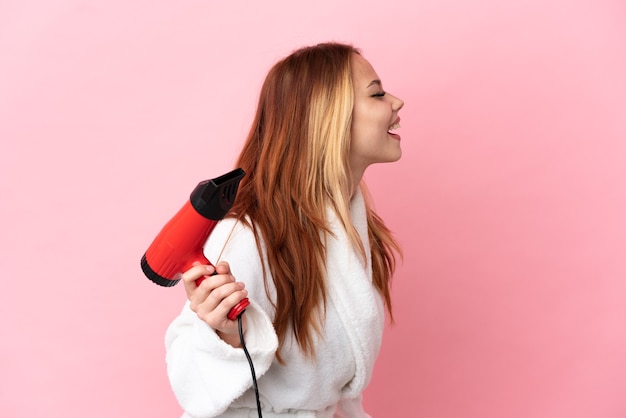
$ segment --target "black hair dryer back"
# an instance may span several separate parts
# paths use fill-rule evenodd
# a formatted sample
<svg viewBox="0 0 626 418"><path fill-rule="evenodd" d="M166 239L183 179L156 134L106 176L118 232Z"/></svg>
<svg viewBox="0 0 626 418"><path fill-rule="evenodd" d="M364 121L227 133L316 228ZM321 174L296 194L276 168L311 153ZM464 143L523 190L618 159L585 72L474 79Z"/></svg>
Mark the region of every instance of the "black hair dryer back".
<svg viewBox="0 0 626 418"><path fill-rule="evenodd" d="M141 266L144 273L150 280L159 285L167 287L174 286L182 278L182 274L197 262L201 264L211 264L203 254L203 247L218 221L224 218L234 202L239 184L246 172L239 168L216 178L200 182L192 192L189 200L164 227L157 236L141 259ZM245 298L238 303L228 314L229 319L234 320L242 313L249 304L249 300ZM201 278L196 281L198 285L205 278Z"/></svg>

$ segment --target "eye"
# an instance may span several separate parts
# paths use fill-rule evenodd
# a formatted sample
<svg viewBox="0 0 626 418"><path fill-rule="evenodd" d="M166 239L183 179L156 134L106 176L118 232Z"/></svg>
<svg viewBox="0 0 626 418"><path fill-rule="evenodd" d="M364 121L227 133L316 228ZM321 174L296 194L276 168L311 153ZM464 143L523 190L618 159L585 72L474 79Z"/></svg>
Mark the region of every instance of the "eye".
<svg viewBox="0 0 626 418"><path fill-rule="evenodd" d="M384 97L386 93L386 92L383 91L372 95L372 97Z"/></svg>

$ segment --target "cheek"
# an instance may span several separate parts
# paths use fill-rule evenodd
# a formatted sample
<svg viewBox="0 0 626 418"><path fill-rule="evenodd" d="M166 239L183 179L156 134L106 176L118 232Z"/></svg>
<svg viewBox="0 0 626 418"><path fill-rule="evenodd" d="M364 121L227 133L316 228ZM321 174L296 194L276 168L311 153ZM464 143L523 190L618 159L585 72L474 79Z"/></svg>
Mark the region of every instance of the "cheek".
<svg viewBox="0 0 626 418"><path fill-rule="evenodd" d="M376 105L371 105L367 106L363 104L356 103L353 111L352 128L352 133L360 135L374 135L382 131L386 132L388 127L391 116L391 112L381 103L376 103Z"/></svg>

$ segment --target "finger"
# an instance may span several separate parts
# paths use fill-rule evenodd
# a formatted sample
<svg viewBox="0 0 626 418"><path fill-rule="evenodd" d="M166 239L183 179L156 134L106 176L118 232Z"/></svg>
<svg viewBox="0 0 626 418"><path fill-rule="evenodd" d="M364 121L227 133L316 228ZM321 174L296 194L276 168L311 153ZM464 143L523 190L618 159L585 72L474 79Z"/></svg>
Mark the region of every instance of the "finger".
<svg viewBox="0 0 626 418"><path fill-rule="evenodd" d="M196 264L191 268L183 273L182 279L185 287L186 292L188 296L192 294L199 285L195 282L200 278L214 274L215 270L214 266L208 265L204 265Z"/></svg>
<svg viewBox="0 0 626 418"><path fill-rule="evenodd" d="M204 280L198 285L198 292L208 294L212 292L216 289L226 284L235 282L235 278L229 274L219 274L215 273L209 276L204 276Z"/></svg>
<svg viewBox="0 0 626 418"><path fill-rule="evenodd" d="M239 290L234 292L227 297L223 299L216 310L221 315L225 316L228 321L228 315L235 306L248 296L248 291L244 287Z"/></svg>
<svg viewBox="0 0 626 418"><path fill-rule="evenodd" d="M214 288L206 297L202 303L201 309L204 311L213 311L217 309L223 301L231 297L231 294L239 292L243 290L245 286L242 282L229 282L223 283L219 286Z"/></svg>
<svg viewBox="0 0 626 418"><path fill-rule="evenodd" d="M231 273L229 263L225 261L220 261L216 266L216 270L218 274L229 274Z"/></svg>
<svg viewBox="0 0 626 418"><path fill-rule="evenodd" d="M233 285L237 285L236 290L230 293L222 299L218 303L207 316L206 322L214 328L217 329L224 329L225 326L229 326L233 323L227 316L232 309L242 300L247 297L248 293L246 289L242 288L241 283L233 283Z"/></svg>
<svg viewBox="0 0 626 418"><path fill-rule="evenodd" d="M246 296L248 292L242 289L242 284L238 283L230 283L215 289L202 303L191 307L197 315L214 329L223 329L232 326L232 321L228 320L227 315L238 300Z"/></svg>
<svg viewBox="0 0 626 418"><path fill-rule="evenodd" d="M234 277L231 275L213 275L207 277L199 286L188 295L188 298L191 303L190 307L195 312L199 314L212 311L219 303L222 299L226 297L232 292L242 288L242 286L231 286L236 283Z"/></svg>

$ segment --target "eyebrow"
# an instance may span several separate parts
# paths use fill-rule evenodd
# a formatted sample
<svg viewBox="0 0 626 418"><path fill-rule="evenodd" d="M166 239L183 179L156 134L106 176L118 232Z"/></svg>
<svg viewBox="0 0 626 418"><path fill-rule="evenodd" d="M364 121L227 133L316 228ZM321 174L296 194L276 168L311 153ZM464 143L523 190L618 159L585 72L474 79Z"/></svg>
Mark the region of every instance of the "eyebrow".
<svg viewBox="0 0 626 418"><path fill-rule="evenodd" d="M370 86L374 85L382 86L382 84L380 80L376 79L372 81L368 84L367 88L372 87Z"/></svg>

